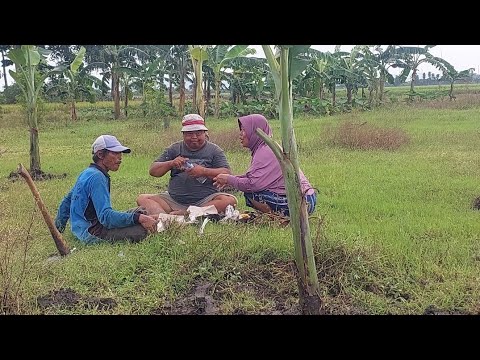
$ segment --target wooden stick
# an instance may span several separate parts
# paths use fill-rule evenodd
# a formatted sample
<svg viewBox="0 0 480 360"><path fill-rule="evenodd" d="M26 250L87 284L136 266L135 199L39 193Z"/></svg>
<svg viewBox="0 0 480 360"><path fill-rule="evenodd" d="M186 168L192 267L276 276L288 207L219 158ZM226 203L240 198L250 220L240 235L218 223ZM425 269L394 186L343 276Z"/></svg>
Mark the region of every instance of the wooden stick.
<svg viewBox="0 0 480 360"><path fill-rule="evenodd" d="M56 246L61 256L64 256L70 253L69 249L61 234L56 227L42 200L38 191L28 171L24 167L21 163L18 166L17 172L25 179L30 189L41 212L52 236Z"/></svg>

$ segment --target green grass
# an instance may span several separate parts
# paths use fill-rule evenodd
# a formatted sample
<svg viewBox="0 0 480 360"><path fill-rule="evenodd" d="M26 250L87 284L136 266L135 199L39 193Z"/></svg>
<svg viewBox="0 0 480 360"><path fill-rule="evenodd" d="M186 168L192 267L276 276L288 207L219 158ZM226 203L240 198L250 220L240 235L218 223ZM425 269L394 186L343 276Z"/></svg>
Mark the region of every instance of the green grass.
<svg viewBox="0 0 480 360"><path fill-rule="evenodd" d="M471 203L480 193L480 185L478 107L463 109L440 109L397 106L393 108L321 118L299 118L294 121L296 138L299 146L301 168L314 186L320 190L317 208L310 221L323 302L327 313L422 314L429 305L446 312L478 313L480 236L480 212L471 209ZM292 266L293 246L290 228L266 225L207 224L205 234L198 235L195 226L169 229L138 244L105 244L84 246L67 230L64 235L73 253L58 261L47 261L57 250L24 180L12 182L7 178L20 162L29 167L29 135L25 125L10 123L4 114L0 123L0 254L7 254L6 244L15 242L11 269L0 282L0 290L5 291L6 278L23 279L16 298L17 307L10 306L8 311L27 314L51 313L64 314L153 314L191 295L196 284L209 282L219 313L266 313L296 305L298 295ZM148 175L149 164L171 143L180 139L180 121L172 121L170 129L164 132L162 122L142 119L102 120L92 117L72 124L59 121L46 122L40 127L41 170L54 174L67 174L67 178L36 182L37 187L50 213L54 216L59 203L81 172L91 161L90 144L101 133L112 133L133 150L124 156L120 171L111 174L113 207L119 210L134 207L137 194L157 192L167 184L167 178L153 178ZM333 147L325 129L339 126L344 121L359 123L367 122L378 127L403 129L411 141L396 151L372 150L364 151ZM244 172L250 161L249 151L241 148L236 137L238 130L236 118L208 120L211 138L225 148L234 173ZM66 287L83 296L115 299L117 306L104 311L81 303L72 306L39 307L37 298ZM22 245L26 240L29 245L26 260L28 271L20 272ZM275 139L280 142L279 121L271 120ZM247 210L242 195L238 194L240 210Z"/></svg>

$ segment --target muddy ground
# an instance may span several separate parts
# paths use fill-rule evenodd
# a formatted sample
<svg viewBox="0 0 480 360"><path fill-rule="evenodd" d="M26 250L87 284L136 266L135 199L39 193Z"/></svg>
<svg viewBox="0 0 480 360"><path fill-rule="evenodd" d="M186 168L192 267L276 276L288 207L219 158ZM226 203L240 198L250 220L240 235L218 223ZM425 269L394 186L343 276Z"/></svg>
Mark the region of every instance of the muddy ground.
<svg viewBox="0 0 480 360"><path fill-rule="evenodd" d="M298 293L296 287L290 284L296 283L292 269L293 263L276 262L260 268L250 274L243 274L241 281L228 281L213 283L198 278L185 294L180 295L173 301L151 311L150 315L294 315L301 315L301 311L298 301ZM86 297L69 288L63 288L37 298L38 305L44 314L54 314L66 310L75 313L75 308L91 309L103 314L115 313L117 302L111 298ZM321 315L368 315L367 311L354 305L352 299L347 298L343 293L322 298ZM243 308L230 309L229 311L222 311L222 304L229 300L232 294L248 293L249 297L261 303L268 299L269 304L274 304L267 310L248 311ZM458 310L447 310L438 308L433 305L428 305L422 315L466 315L467 313Z"/></svg>

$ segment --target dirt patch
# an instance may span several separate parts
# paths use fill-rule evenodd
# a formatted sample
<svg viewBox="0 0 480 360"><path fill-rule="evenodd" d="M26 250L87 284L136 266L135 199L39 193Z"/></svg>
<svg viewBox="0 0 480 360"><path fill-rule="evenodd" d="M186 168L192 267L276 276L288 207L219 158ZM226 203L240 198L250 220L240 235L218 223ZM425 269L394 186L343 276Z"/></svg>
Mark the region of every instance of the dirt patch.
<svg viewBox="0 0 480 360"><path fill-rule="evenodd" d="M106 298L86 297L81 295L69 288L61 288L63 289L53 291L44 296L42 296L37 298L38 305L43 309L60 308L71 310L82 304L85 309L96 309L100 311L110 310L118 306L115 300L111 298Z"/></svg>
<svg viewBox="0 0 480 360"><path fill-rule="evenodd" d="M256 266L239 269L234 268L224 272L224 277L215 283L208 282L198 278L186 295L180 295L173 303L168 303L152 312L152 314L171 315L278 315L302 315L302 311L298 301L299 297L297 282L295 274L295 266L293 261L280 261L267 252ZM319 314L328 315L364 315L368 314L365 310L353 304L353 300L346 293L340 293L334 296L322 295L322 305ZM263 305L254 310L240 301L235 301L234 296L242 293L252 302ZM236 308L230 308L227 313L221 305L226 303L236 303Z"/></svg>
<svg viewBox="0 0 480 360"><path fill-rule="evenodd" d="M429 305L425 310L423 314L424 315L470 315L469 313L461 310L456 309L450 310L445 310L437 308L433 305Z"/></svg>
<svg viewBox="0 0 480 360"><path fill-rule="evenodd" d="M31 176L34 181L39 181L55 179L61 179L66 177L67 175L66 173L60 174L52 174L46 173L40 170L41 171L36 171L32 173L30 173ZM24 178L16 171L12 171L7 178L11 181L14 182Z"/></svg>
<svg viewBox="0 0 480 360"><path fill-rule="evenodd" d="M275 226L284 227L288 225L291 220L287 217L277 213L264 213L254 210L256 211L245 211L240 214L239 222L258 225Z"/></svg>
<svg viewBox="0 0 480 360"><path fill-rule="evenodd" d="M472 202L472 208L475 210L480 210L480 196L478 197L476 197Z"/></svg>
<svg viewBox="0 0 480 360"><path fill-rule="evenodd" d="M236 270L225 271L223 279L214 284L201 279L197 280L185 296L181 296L172 303L167 304L155 310L152 314L170 315L212 315L225 314L220 309L220 303L228 301L233 294L246 293L254 300L261 302L265 299L273 299L273 306L267 310L255 312L239 307L232 310L229 314L240 315L300 315L301 311L298 305L295 279L291 268L291 264L286 262L270 262L254 268L250 268L248 272L242 271L241 275ZM238 277L241 276L241 281Z"/></svg>
<svg viewBox="0 0 480 360"><path fill-rule="evenodd" d="M32 177L32 180L37 181L49 180L54 179L63 179L67 177L67 173L59 174L60 175L50 174L46 173L40 170L40 171L29 172L31 177ZM8 176L7 179L13 182L24 178L16 171L12 171Z"/></svg>
<svg viewBox="0 0 480 360"><path fill-rule="evenodd" d="M188 296L179 299L172 304L168 303L164 306L154 311L153 314L162 315L213 315L218 314L218 309L215 304L215 301L210 294L211 293L212 283L202 283L200 284L195 284L191 291L186 295Z"/></svg>

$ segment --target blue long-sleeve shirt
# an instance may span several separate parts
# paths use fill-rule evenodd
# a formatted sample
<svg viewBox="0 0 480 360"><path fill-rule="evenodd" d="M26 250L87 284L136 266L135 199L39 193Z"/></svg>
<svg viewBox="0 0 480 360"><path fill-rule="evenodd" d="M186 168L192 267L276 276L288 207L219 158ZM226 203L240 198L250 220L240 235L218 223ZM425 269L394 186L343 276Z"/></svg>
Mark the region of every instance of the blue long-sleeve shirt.
<svg viewBox="0 0 480 360"><path fill-rule="evenodd" d="M75 184L68 194L64 197L59 207L55 221L55 225L60 232L63 232L69 219L71 222L71 229L74 235L80 240L86 243L94 243L102 240L97 236L103 227L109 229L131 226L138 223L139 213L114 211L111 206L110 191L110 179L109 174L95 164L92 164L80 174Z"/></svg>

